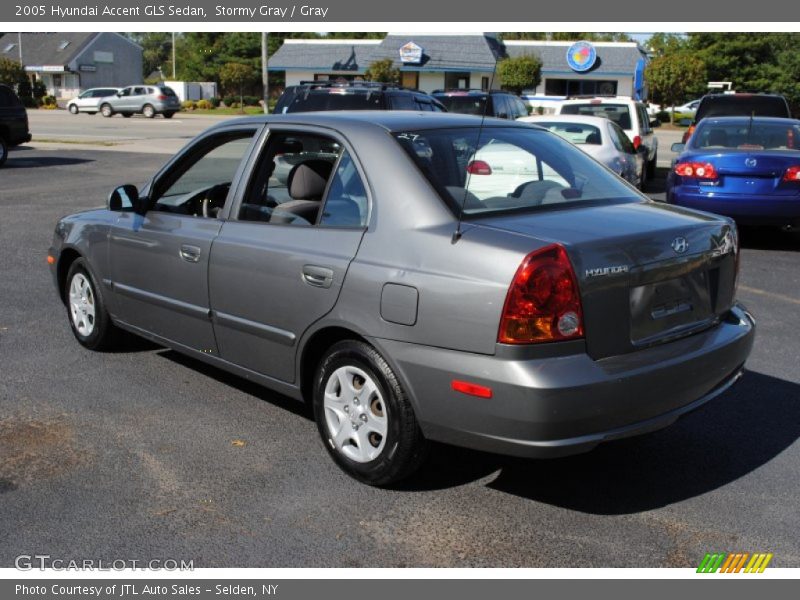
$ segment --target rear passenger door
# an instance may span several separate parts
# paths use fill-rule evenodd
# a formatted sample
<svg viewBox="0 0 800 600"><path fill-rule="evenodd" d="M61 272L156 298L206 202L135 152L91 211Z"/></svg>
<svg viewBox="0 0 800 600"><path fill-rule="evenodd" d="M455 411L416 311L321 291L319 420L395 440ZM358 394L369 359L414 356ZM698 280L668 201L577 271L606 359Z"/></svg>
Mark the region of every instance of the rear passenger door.
<svg viewBox="0 0 800 600"><path fill-rule="evenodd" d="M252 371L287 382L294 381L297 343L309 326L329 312L336 303L349 266L356 254L368 222L369 204L365 180L351 148L328 131L275 127L270 132L262 151L252 166L250 177L240 185L232 211L213 244L209 272L210 299L215 335L222 358Z"/></svg>

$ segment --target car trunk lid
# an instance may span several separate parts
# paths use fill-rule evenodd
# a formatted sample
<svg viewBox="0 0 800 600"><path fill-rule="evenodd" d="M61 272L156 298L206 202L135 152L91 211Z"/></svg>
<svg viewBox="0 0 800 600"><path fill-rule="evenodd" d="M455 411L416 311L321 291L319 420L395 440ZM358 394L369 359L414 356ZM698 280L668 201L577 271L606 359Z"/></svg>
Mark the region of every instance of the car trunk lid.
<svg viewBox="0 0 800 600"><path fill-rule="evenodd" d="M784 196L795 196L800 194L800 185L796 182L784 182L783 177L789 167L800 166L800 152L796 151L785 152L777 151L757 151L751 152L739 150L722 153L699 153L689 155L681 160L713 165L717 173L717 178L713 180L692 179L682 178L682 185L695 186L704 191L753 196L765 194Z"/></svg>
<svg viewBox="0 0 800 600"><path fill-rule="evenodd" d="M596 359L622 354L697 332L715 324L733 303L736 272L735 237L733 226L726 220L673 206L643 202L560 209L482 218L473 222L477 225L528 236L544 243L560 243L565 247L575 270L581 296L588 353Z"/></svg>

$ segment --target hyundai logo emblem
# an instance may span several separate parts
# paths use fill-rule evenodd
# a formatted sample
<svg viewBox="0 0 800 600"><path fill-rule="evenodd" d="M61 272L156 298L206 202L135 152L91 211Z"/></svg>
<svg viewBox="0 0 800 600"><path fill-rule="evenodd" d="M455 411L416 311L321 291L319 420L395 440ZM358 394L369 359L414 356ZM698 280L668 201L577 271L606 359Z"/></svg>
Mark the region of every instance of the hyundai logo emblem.
<svg viewBox="0 0 800 600"><path fill-rule="evenodd" d="M750 158L746 158L745 163L746 166L751 168L756 166L757 165L757 161L755 158L749 157Z"/></svg>
<svg viewBox="0 0 800 600"><path fill-rule="evenodd" d="M682 237L676 237L671 244L672 249L679 254L685 253L688 248L688 243L686 239Z"/></svg>

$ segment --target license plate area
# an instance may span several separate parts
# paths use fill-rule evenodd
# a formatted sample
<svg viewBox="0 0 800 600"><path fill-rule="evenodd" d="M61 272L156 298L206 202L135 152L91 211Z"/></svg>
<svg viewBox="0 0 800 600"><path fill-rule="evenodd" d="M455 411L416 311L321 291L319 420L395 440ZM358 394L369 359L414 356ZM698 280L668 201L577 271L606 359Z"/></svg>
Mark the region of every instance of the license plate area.
<svg viewBox="0 0 800 600"><path fill-rule="evenodd" d="M713 307L712 289L717 286L710 285L710 273L706 270L697 270L677 277L630 288L630 312L631 318L630 329L631 341L635 346L647 345L660 341L664 338L687 334L698 328L704 327L715 318Z"/></svg>

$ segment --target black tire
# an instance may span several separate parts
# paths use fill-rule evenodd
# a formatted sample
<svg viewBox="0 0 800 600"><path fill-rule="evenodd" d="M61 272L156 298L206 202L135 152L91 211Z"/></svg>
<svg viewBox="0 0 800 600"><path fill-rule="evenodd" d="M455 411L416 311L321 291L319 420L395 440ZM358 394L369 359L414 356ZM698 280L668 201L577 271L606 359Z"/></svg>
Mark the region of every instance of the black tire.
<svg viewBox="0 0 800 600"><path fill-rule="evenodd" d="M315 375L313 390L313 403L315 419L323 444L336 463L351 476L364 483L375 486L384 486L395 483L409 476L417 470L427 455L427 442L423 436L406 393L389 365L373 347L360 341L346 340L332 346L321 360ZM336 371L343 367L355 367L368 375L376 385L379 395L373 397L383 401L377 404L377 409L386 415L386 437L379 455L367 462L359 462L347 456L337 447L327 423L324 402L326 386ZM342 427L351 427L348 422Z"/></svg>
<svg viewBox="0 0 800 600"><path fill-rule="evenodd" d="M64 296L68 319L73 334L80 344L89 349L98 351L111 349L117 344L120 332L111 320L106 309L102 292L86 266L86 260L78 257L70 266L64 285ZM70 297L70 291L73 281L77 276L81 276L87 282L95 312L92 330L87 333L82 333L77 327L71 306Z"/></svg>
<svg viewBox="0 0 800 600"><path fill-rule="evenodd" d="M100 108L100 111L103 116L104 117L109 118L113 116L114 115L114 111L110 104L105 103L107 104L103 104Z"/></svg>
<svg viewBox="0 0 800 600"><path fill-rule="evenodd" d="M143 106L142 111L143 116L144 116L151 119L155 117L156 116L156 112L153 106L149 104L147 104Z"/></svg>
<svg viewBox="0 0 800 600"><path fill-rule="evenodd" d="M176 113L172 112L167 112L163 113L164 118L169 119L171 119L174 115Z"/></svg>
<svg viewBox="0 0 800 600"><path fill-rule="evenodd" d="M646 174L646 179L651 180L655 178L657 166L657 151L654 155L652 160L647 162L646 169L647 173Z"/></svg>
<svg viewBox="0 0 800 600"><path fill-rule="evenodd" d="M4 165L7 160L8 156L8 145L4 138L0 134L0 168Z"/></svg>
<svg viewBox="0 0 800 600"><path fill-rule="evenodd" d="M73 104L72 104L70 105L69 106L69 112L74 115L77 115L79 112L79 110L77 106Z"/></svg>
<svg viewBox="0 0 800 600"><path fill-rule="evenodd" d="M132 117L132 113L121 113L124 118L130 118Z"/></svg>

